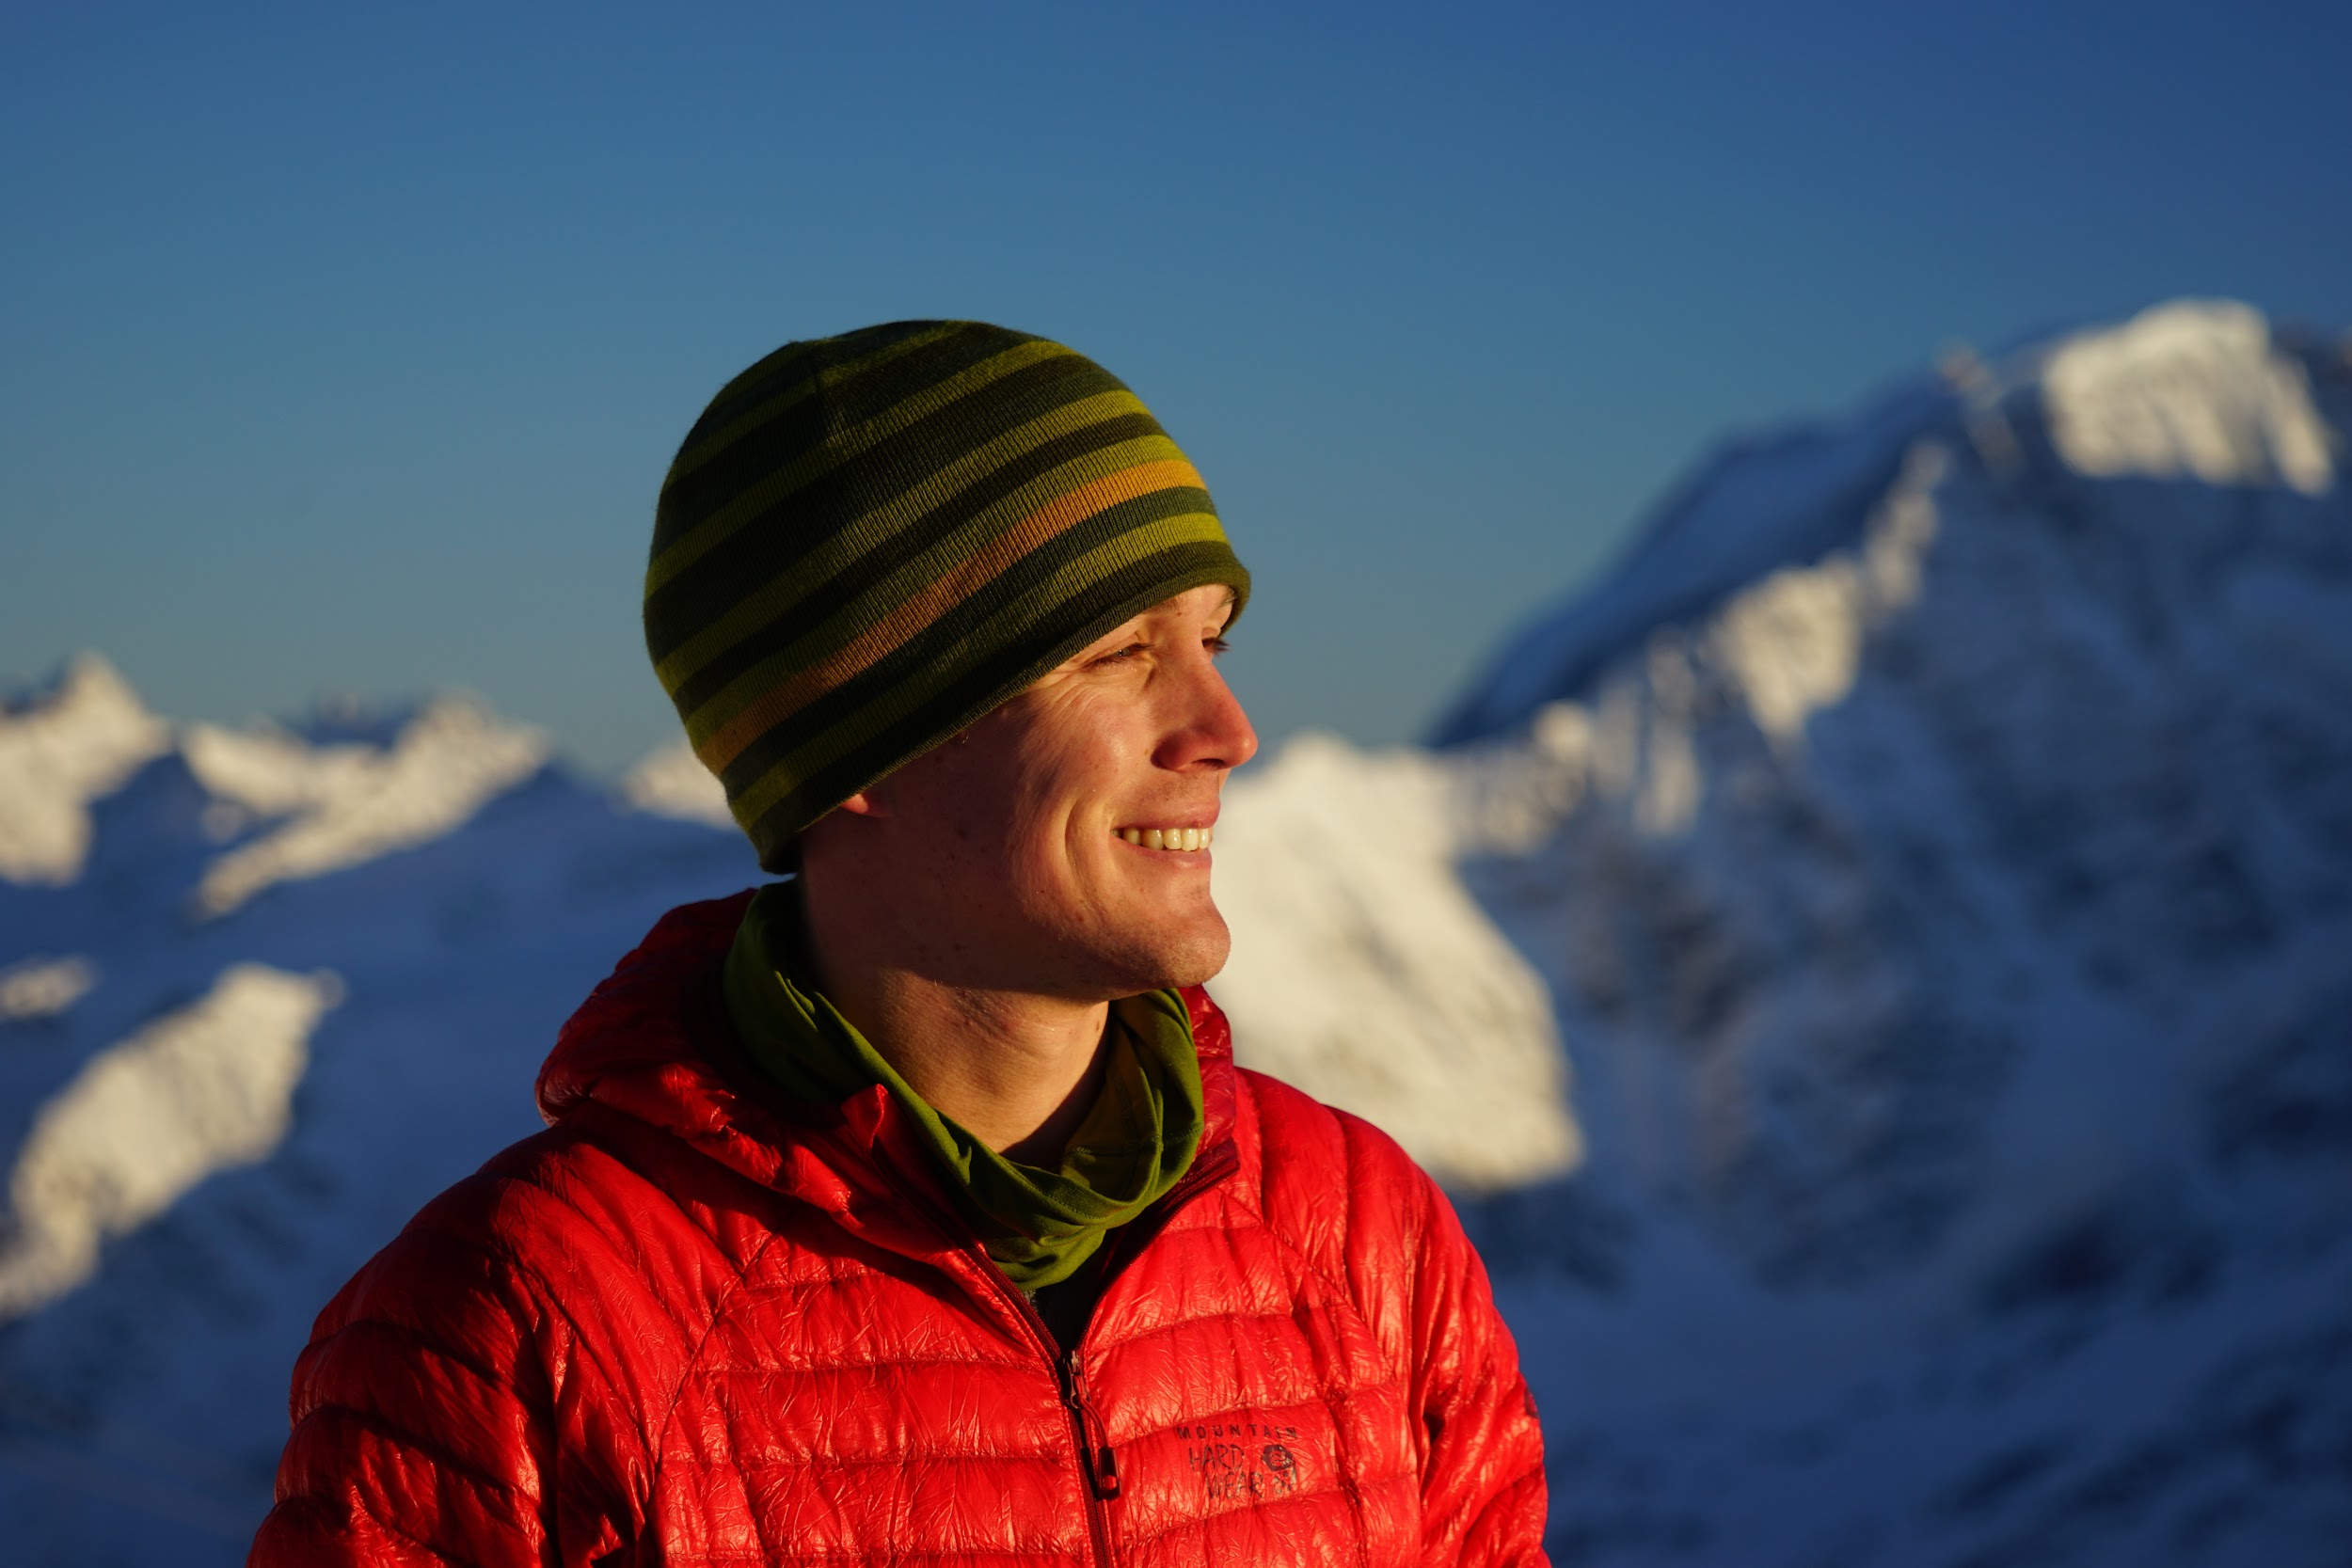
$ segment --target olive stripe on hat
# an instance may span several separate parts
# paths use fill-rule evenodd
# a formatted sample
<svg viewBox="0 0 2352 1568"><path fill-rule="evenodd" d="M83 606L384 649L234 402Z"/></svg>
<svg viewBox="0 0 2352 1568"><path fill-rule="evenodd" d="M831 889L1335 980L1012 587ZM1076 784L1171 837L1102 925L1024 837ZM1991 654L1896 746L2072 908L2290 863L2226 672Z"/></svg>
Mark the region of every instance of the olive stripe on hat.
<svg viewBox="0 0 2352 1568"><path fill-rule="evenodd" d="M1200 477L1134 394L1097 364L1057 343L977 323L904 323L784 347L727 384L689 434L663 486L645 586L645 631L658 675L766 863L774 863L808 821L973 721L1120 621L1189 586L1222 581L1246 600L1248 576L1232 556Z"/></svg>
<svg viewBox="0 0 2352 1568"><path fill-rule="evenodd" d="M816 546L787 570L764 581L658 664L657 673L690 714L759 661L784 651L787 639L821 636L821 630L787 617L804 600L821 595L834 615L860 621L859 602L872 593L901 598L908 589L892 590L893 574L921 570L920 552L942 548L939 530L959 524L979 538L993 522L1011 523L1072 483L1112 471L1129 456L1181 455L1129 393L1084 400L1092 406L1067 429L1054 417L1021 427L1022 444L992 443L968 482L929 508L891 507ZM904 499L919 504L934 488L922 485ZM1136 438L1156 441L1152 449L1134 445Z"/></svg>
<svg viewBox="0 0 2352 1568"><path fill-rule="evenodd" d="M815 426L839 418L838 403L816 397L817 387L803 388L698 442L692 436L664 486L664 499L682 510L695 510L709 495L725 495L729 501L707 516L687 534L659 548L648 569L647 592L658 591L702 555L736 533L745 523L809 483L873 451L963 398L1043 361L1078 358L1057 344L1035 341L965 367L941 380L923 382L909 394L848 429L792 432L771 428L793 419ZM774 467L771 440L778 434L823 439L783 467ZM936 367L937 355L898 367L902 375ZM897 454L883 451L872 467L900 467L888 460Z"/></svg>
<svg viewBox="0 0 2352 1568"><path fill-rule="evenodd" d="M838 399L850 392L853 378L869 375L901 356L960 334L958 322L899 324L860 336L871 350L848 359L817 366L808 380L776 376L776 368L806 357L809 344L789 343L731 380L713 400L696 424L680 454L687 473L735 438L822 387ZM1004 342L967 339L970 358L975 361L1003 350ZM926 379L936 380L944 373L934 369Z"/></svg>

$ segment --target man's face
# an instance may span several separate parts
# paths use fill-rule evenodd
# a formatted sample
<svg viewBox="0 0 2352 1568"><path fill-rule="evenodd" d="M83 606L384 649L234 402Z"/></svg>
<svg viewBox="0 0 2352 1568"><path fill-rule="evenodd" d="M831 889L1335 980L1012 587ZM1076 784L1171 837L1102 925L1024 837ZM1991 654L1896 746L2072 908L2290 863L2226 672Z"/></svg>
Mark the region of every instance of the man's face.
<svg viewBox="0 0 2352 1568"><path fill-rule="evenodd" d="M1214 665L1233 595L1212 584L1176 594L1104 637L948 742L903 767L845 809L858 816L859 870L903 902L898 921L930 977L949 984L1095 1001L1205 980L1223 967L1231 938L1211 896L1209 849L1171 847L1172 835L1211 830L1226 776L1257 750L1254 731Z"/></svg>

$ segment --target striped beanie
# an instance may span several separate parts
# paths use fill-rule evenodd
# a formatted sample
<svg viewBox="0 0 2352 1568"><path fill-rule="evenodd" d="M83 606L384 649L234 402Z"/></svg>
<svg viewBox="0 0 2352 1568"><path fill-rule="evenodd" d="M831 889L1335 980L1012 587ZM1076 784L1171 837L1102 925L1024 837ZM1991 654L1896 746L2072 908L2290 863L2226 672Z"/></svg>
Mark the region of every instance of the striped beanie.
<svg viewBox="0 0 2352 1568"><path fill-rule="evenodd" d="M644 594L644 625L656 673L768 870L787 870L798 834L836 804L953 736L1130 616L1206 582L1231 585L1238 614L1249 588L1199 475L1133 392L1082 355L1040 338L974 322L908 322L785 345L723 388L686 437L662 486Z"/></svg>

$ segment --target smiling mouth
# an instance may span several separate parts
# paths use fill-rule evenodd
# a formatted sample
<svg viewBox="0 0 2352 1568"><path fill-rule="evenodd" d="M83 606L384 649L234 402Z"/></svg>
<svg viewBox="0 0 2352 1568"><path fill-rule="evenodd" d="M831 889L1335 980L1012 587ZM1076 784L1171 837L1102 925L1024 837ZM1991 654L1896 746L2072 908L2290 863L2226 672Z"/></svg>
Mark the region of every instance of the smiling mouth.
<svg viewBox="0 0 2352 1568"><path fill-rule="evenodd" d="M1126 827L1113 830L1115 835L1130 845L1150 849L1184 852L1209 848L1213 834L1213 827L1156 828Z"/></svg>

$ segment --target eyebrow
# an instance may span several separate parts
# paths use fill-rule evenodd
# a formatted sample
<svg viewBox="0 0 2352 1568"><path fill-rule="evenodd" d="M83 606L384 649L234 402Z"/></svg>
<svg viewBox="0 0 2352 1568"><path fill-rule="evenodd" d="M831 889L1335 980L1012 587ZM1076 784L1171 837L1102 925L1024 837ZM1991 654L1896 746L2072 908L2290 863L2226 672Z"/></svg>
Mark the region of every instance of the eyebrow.
<svg viewBox="0 0 2352 1568"><path fill-rule="evenodd" d="M1216 607L1220 610L1231 611L1238 603L1239 597L1237 591L1230 585L1219 585L1225 587L1225 594ZM1083 657L1085 650L1081 649L1070 657L1074 660ZM1151 611L1146 611L1133 619L1142 620ZM1105 640L1116 631L1124 628L1113 628L1113 632L1105 632ZM1154 610L1160 607L1154 606Z"/></svg>

